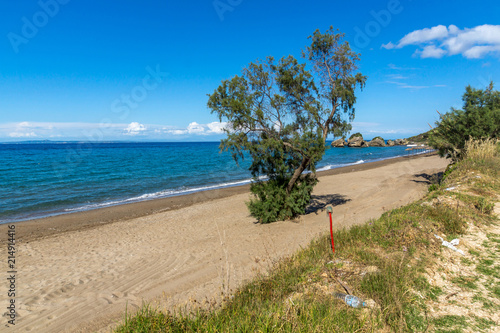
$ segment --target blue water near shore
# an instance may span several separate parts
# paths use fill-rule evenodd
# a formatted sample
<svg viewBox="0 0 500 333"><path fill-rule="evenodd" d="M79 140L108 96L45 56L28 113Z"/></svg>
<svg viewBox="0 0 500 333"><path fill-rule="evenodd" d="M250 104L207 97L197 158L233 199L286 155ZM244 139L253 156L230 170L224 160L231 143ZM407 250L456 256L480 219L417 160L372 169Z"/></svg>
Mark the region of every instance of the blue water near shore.
<svg viewBox="0 0 500 333"><path fill-rule="evenodd" d="M236 165L229 153L219 153L218 142L194 143L50 143L28 144L0 144L0 223L13 222L152 199L196 192L200 191L249 183L251 176L248 170L249 160ZM350 165L370 162L405 155L405 146L394 147L344 148L328 149L323 159L318 166L318 170L325 170Z"/></svg>

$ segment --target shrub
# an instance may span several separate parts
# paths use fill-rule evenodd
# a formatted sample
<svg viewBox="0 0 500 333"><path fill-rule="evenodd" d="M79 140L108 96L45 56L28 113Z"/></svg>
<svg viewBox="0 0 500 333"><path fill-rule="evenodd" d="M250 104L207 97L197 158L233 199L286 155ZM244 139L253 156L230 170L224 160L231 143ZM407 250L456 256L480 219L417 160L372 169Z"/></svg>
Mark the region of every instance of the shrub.
<svg viewBox="0 0 500 333"><path fill-rule="evenodd" d="M440 187L436 184L431 184L428 189L429 192L431 192L436 190Z"/></svg>
<svg viewBox="0 0 500 333"><path fill-rule="evenodd" d="M354 138L357 137L361 137L361 138L363 137L361 133L357 132L357 133L352 134L349 139L349 140Z"/></svg>
<svg viewBox="0 0 500 333"><path fill-rule="evenodd" d="M468 140L475 139L486 139L491 138L495 139L500 137L500 92L493 89L493 83L490 83L489 88L482 90L473 88L468 86L462 98L464 103L463 110L452 109L450 112L440 116L440 120L436 123L437 127L430 132L429 139L431 145L435 148L439 150L440 155L451 159L455 162L463 157L465 150L465 144Z"/></svg>
<svg viewBox="0 0 500 333"><path fill-rule="evenodd" d="M266 182L259 182L251 184L251 191L254 197L247 205L252 216L256 217L260 223L268 223L280 220L290 219L305 213L305 209L310 202L312 189L318 182L316 178L310 175L305 175L298 180L289 195L286 190L286 185L290 179L282 178L272 179Z"/></svg>

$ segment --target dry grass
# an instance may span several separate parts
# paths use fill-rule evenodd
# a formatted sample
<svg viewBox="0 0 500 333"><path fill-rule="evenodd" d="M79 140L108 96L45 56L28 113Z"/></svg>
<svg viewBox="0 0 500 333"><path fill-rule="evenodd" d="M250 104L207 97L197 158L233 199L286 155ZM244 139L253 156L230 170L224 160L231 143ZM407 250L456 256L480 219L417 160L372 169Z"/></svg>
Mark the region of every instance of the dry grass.
<svg viewBox="0 0 500 333"><path fill-rule="evenodd" d="M494 157L498 153L500 142L500 140L496 139L489 138L484 140L470 140L466 142L464 147L465 153L465 158L476 160L481 160L490 159Z"/></svg>

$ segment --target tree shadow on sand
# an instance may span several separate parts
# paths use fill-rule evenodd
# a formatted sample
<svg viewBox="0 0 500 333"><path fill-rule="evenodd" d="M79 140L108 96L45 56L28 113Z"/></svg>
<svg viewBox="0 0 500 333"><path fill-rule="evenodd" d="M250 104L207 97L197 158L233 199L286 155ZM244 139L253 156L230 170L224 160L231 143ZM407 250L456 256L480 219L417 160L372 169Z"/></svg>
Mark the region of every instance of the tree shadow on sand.
<svg viewBox="0 0 500 333"><path fill-rule="evenodd" d="M414 177L418 178L422 178L425 180L419 179L414 179L411 181L418 183L424 183L428 185L434 184L438 184L442 178L443 176L443 172L440 172L432 174L423 173L419 174L415 174Z"/></svg>
<svg viewBox="0 0 500 333"><path fill-rule="evenodd" d="M330 205L335 206L342 205L352 200L343 195L337 194L332 194L330 195L312 195L311 199L311 203L309 205L306 209L306 214L313 213L318 214L319 211L323 210L326 206Z"/></svg>

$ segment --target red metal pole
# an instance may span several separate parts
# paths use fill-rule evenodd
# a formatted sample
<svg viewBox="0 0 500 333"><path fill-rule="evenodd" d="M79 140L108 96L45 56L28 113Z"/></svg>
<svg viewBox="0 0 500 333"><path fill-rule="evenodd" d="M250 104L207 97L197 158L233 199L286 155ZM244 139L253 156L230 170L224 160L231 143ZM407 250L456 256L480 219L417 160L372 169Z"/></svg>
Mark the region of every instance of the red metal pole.
<svg viewBox="0 0 500 333"><path fill-rule="evenodd" d="M332 220L332 212L328 212L330 220L330 226L331 240L332 250L334 254L335 251L333 235Z"/></svg>

